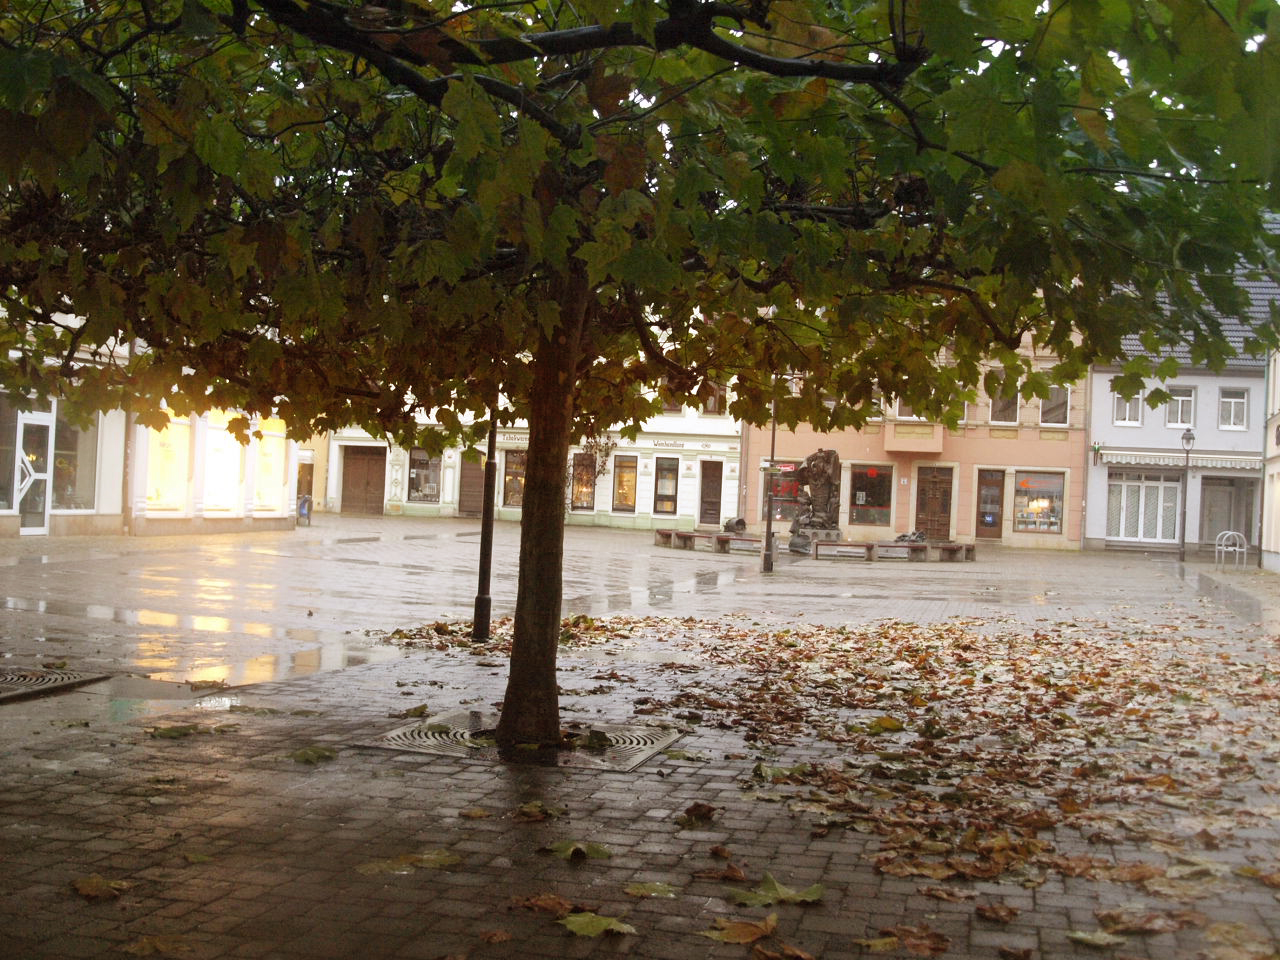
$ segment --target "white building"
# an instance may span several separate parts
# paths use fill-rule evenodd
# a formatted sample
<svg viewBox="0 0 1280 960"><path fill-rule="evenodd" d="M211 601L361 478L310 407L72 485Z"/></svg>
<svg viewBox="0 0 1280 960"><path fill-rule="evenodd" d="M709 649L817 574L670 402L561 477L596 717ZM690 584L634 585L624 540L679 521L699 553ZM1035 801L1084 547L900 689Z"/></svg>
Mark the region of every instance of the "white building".
<svg viewBox="0 0 1280 960"><path fill-rule="evenodd" d="M1095 368L1090 379L1091 458L1086 489L1085 548L1185 549L1190 555L1203 547L1210 550L1218 533L1237 530L1256 548L1259 536L1264 407L1264 360L1240 354L1219 372L1189 368L1184 357L1180 376L1162 385L1173 398L1153 409L1146 401L1146 393L1128 400L1110 390L1115 369ZM1244 329L1224 322L1225 333L1238 349L1244 342Z"/></svg>
<svg viewBox="0 0 1280 960"><path fill-rule="evenodd" d="M740 425L725 412L726 398L722 392L703 409L671 407L645 423L635 440L624 439L614 430L596 442L571 448L566 523L634 528L720 526L737 512L741 440ZM417 449L407 450L374 438L356 427L335 432L318 445L316 463L327 463L322 506L327 510L345 513L432 516L479 516L483 507L483 462L452 448L437 458ZM494 510L498 519L518 520L522 505L528 430L521 424L500 430L497 437L497 478Z"/></svg>
<svg viewBox="0 0 1280 960"><path fill-rule="evenodd" d="M232 415L217 411L198 417L175 417L161 432L129 423L123 410L93 415L85 425L67 418L58 400L49 401L23 413L0 393L0 536L39 535L147 534L281 528L294 526L297 445L286 438L281 420L259 420L251 425L262 434L243 446L226 430Z"/></svg>

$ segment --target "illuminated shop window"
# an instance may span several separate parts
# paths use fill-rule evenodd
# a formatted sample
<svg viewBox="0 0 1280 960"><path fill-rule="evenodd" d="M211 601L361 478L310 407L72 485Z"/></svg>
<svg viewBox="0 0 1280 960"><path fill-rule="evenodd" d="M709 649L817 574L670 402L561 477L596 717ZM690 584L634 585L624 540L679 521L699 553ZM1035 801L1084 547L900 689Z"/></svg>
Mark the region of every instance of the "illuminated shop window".
<svg viewBox="0 0 1280 960"><path fill-rule="evenodd" d="M593 454L580 452L573 455L572 474L571 508L575 510L593 510L595 503L596 469L596 458Z"/></svg>
<svg viewBox="0 0 1280 960"><path fill-rule="evenodd" d="M268 418L260 421L258 429L262 435L257 443L257 458L255 476L255 491L254 500L255 510L266 511L282 511L285 490L287 453L284 421L277 418Z"/></svg>
<svg viewBox="0 0 1280 960"><path fill-rule="evenodd" d="M503 491L503 506L516 507L522 506L527 460L527 451L511 451L504 452Z"/></svg>
<svg viewBox="0 0 1280 960"><path fill-rule="evenodd" d="M614 478L613 511L634 512L636 507L636 493L637 457L632 455L614 457Z"/></svg>
<svg viewBox="0 0 1280 960"><path fill-rule="evenodd" d="M189 418L170 415L170 423L161 430L149 429L147 433L148 453L147 466L146 501L149 510L184 510L187 505L191 459L191 427Z"/></svg>
<svg viewBox="0 0 1280 960"><path fill-rule="evenodd" d="M245 447L228 430L228 424L234 415L225 411L212 411L207 415L206 454L204 472L204 511L222 512L238 512L241 508L241 494L243 479Z"/></svg>
<svg viewBox="0 0 1280 960"><path fill-rule="evenodd" d="M1015 476L1014 531L1062 533L1065 478L1064 474L1018 471Z"/></svg>
<svg viewBox="0 0 1280 960"><path fill-rule="evenodd" d="M798 462L779 463L775 464L781 472L771 476L773 519L790 522L798 514L800 487L799 482L795 479L794 472L799 466Z"/></svg>

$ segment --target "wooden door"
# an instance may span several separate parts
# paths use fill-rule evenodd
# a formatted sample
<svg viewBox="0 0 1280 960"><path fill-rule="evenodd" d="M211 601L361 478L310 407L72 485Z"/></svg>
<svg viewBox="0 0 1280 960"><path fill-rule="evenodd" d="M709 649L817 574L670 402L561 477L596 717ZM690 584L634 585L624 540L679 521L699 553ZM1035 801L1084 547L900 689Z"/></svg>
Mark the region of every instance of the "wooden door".
<svg viewBox="0 0 1280 960"><path fill-rule="evenodd" d="M950 540L951 513L952 467L919 467L918 478L915 530L923 532L928 540Z"/></svg>
<svg viewBox="0 0 1280 960"><path fill-rule="evenodd" d="M471 460L465 457L461 459L460 480L458 499L458 516L477 517L482 515L484 503L484 466L481 460Z"/></svg>
<svg viewBox="0 0 1280 960"><path fill-rule="evenodd" d="M699 524L720 527L723 465L718 461L703 460L701 464L701 472Z"/></svg>
<svg viewBox="0 0 1280 960"><path fill-rule="evenodd" d="M385 492L386 449L380 447L348 446L343 448L343 471L341 513L346 514L380 515L384 512Z"/></svg>
<svg viewBox="0 0 1280 960"><path fill-rule="evenodd" d="M1003 497L1005 481L1005 471L991 470L979 470L978 477L977 510L975 528L977 538L998 539L1002 538L1003 516Z"/></svg>

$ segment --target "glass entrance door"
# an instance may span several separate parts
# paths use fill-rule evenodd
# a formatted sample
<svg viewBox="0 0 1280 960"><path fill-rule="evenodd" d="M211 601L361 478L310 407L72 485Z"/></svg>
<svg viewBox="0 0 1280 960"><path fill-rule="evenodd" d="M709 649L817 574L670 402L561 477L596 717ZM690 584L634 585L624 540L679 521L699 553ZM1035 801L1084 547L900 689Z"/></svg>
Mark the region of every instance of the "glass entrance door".
<svg viewBox="0 0 1280 960"><path fill-rule="evenodd" d="M19 424L19 455L16 459L16 501L20 518L20 530L21 534L48 535L49 526L50 443L53 426L45 416L37 420L21 416Z"/></svg>

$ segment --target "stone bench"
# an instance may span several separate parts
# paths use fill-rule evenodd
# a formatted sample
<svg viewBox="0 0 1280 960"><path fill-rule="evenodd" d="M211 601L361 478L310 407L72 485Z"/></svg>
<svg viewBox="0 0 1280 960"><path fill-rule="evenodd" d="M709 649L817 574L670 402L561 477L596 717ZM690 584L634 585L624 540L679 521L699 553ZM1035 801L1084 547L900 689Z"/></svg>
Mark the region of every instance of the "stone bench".
<svg viewBox="0 0 1280 960"><path fill-rule="evenodd" d="M888 541L875 544L877 559L904 559L914 562L927 561L929 545L924 542Z"/></svg>
<svg viewBox="0 0 1280 960"><path fill-rule="evenodd" d="M976 559L976 549L973 543L953 543L949 542L936 544L939 554L939 560L949 562L972 561Z"/></svg>
<svg viewBox="0 0 1280 960"><path fill-rule="evenodd" d="M824 551L830 557L851 556L868 561L873 561L877 559L877 547L875 543L833 540L813 540L811 547L811 554L813 559L822 559Z"/></svg>

